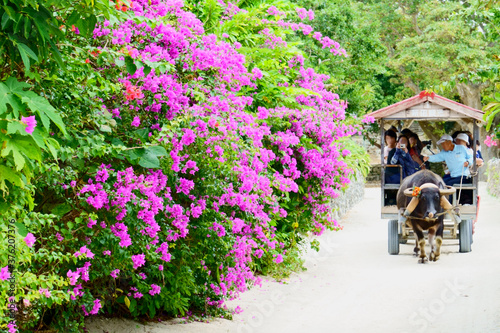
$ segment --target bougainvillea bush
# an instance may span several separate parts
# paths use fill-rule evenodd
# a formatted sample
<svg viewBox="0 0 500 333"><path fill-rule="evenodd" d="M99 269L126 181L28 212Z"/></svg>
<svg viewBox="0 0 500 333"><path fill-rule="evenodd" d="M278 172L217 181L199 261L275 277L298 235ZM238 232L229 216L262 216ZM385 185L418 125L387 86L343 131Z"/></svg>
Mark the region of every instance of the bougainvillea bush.
<svg viewBox="0 0 500 333"><path fill-rule="evenodd" d="M287 44L285 36L297 32L311 38L341 57L344 52L333 40L315 33L303 20L313 19L313 13L300 8L289 13L290 21L283 20L286 10L263 4L245 11L232 4L221 4L224 15L215 33L206 33L201 21L178 0L140 0L113 4L118 12L97 22L95 29L85 37L75 26L65 28L68 44L60 49L67 68L54 74L40 65L40 77L44 87L21 87L36 91L57 110L51 121L27 107L18 132L27 137L42 123L47 127L47 145L38 147L45 158L33 161L31 185L33 210L10 204L8 214L17 221L17 259L13 268L2 255L0 279L7 281L12 271L16 278L16 292L12 303L16 305L18 330L30 330L46 327L65 332L81 330L84 318L99 314L152 318L159 314L183 315L191 309L214 315L225 314L224 300L232 298L259 282L258 274L296 259L297 249L309 233L319 235L325 230L340 228L331 217L328 203L348 185L350 176L348 138L361 130L355 120L346 118L346 104L324 86L329 77L304 66L304 56L296 46ZM244 33L236 34L241 24L254 20ZM3 283L0 295L3 301L9 297Z"/></svg>

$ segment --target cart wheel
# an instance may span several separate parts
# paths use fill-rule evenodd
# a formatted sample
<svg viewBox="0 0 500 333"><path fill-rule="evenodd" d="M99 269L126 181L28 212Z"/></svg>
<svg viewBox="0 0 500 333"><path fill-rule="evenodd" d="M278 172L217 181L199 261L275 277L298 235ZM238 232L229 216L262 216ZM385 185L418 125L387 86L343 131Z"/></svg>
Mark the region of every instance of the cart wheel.
<svg viewBox="0 0 500 333"><path fill-rule="evenodd" d="M470 219L466 220L462 220L459 226L459 244L460 250L458 250L462 253L470 252L471 250L472 238L472 221L473 220Z"/></svg>
<svg viewBox="0 0 500 333"><path fill-rule="evenodd" d="M388 225L388 250L389 254L394 255L400 254L399 253L399 240L398 225L398 221L396 220L389 220Z"/></svg>

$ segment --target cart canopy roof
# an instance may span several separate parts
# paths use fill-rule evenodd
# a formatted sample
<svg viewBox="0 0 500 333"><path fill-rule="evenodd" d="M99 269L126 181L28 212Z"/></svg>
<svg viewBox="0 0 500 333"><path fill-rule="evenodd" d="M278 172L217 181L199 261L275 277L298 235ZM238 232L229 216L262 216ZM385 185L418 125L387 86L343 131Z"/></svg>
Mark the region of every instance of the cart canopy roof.
<svg viewBox="0 0 500 333"><path fill-rule="evenodd" d="M468 122L477 121L484 124L483 116L484 112L440 96L432 92L423 91L415 96L375 111L367 115L373 117L378 120L380 119L395 120L407 120L411 119L415 120L442 121L455 121L460 120Z"/></svg>

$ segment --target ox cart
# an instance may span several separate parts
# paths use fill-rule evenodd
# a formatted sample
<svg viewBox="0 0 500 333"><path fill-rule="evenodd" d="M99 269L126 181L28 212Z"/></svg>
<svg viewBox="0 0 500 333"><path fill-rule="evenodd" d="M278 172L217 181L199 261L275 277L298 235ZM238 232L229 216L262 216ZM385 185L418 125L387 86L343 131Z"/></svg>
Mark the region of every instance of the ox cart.
<svg viewBox="0 0 500 333"><path fill-rule="evenodd" d="M444 226L443 239L459 239L459 252L470 252L473 239L473 223L477 220L479 203L477 167L476 160L476 140L479 136L479 127L483 122L483 112L432 93L424 92L408 99L373 112L368 115L373 117L378 121L381 131L381 219L388 219L388 252L392 255L399 254L400 244L405 244L409 238L414 238L411 223L404 214L405 208L398 209L394 200L403 181L401 165L387 165L384 161L385 131L394 125L400 132L402 128L416 127L416 122L424 134L436 144L438 138L429 130L446 122L450 125L455 121L455 126L472 133L474 140L470 143L473 151L473 164L471 168L472 181L468 183L459 183L451 185L456 189L450 202L453 208L444 214ZM386 182L387 174L393 174L399 172L399 182ZM459 203L459 199L465 192L471 200L466 204ZM432 147L430 142L425 147L432 153L437 150L436 146Z"/></svg>

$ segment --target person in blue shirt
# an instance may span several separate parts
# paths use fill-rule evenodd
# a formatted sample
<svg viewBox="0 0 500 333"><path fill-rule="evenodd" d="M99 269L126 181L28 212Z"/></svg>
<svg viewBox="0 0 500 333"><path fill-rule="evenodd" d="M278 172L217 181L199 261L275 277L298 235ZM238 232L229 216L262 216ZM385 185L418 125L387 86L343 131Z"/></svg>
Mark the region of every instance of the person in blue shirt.
<svg viewBox="0 0 500 333"><path fill-rule="evenodd" d="M472 179L470 177L469 165L472 165L473 161L473 156L467 148L461 145L454 144L453 139L450 135L444 134L436 144L441 145L442 149L438 154L424 157L424 161L428 161L432 163L445 161L450 172L450 176L443 179L447 185L452 186L453 184L468 183L472 183Z"/></svg>
<svg viewBox="0 0 500 333"><path fill-rule="evenodd" d="M402 165L403 177L404 178L420 170L420 165L413 160L409 152L409 142L406 136L403 135L399 137L393 154L389 153L388 160L388 164L395 165ZM397 182L391 179L390 183L391 182L395 183L399 183L399 178Z"/></svg>

